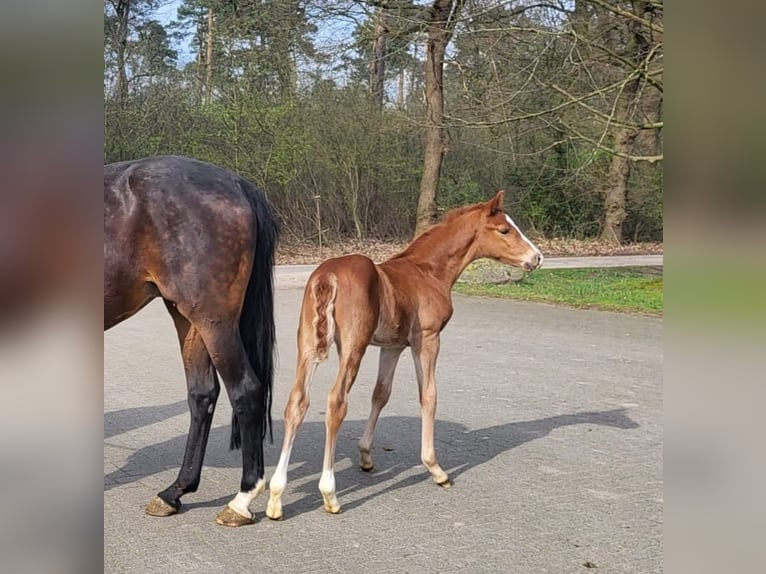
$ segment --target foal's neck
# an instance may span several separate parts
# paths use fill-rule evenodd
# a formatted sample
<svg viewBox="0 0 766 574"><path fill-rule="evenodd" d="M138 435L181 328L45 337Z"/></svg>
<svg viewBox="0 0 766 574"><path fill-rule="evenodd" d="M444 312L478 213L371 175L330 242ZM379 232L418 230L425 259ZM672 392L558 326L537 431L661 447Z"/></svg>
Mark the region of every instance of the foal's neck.
<svg viewBox="0 0 766 574"><path fill-rule="evenodd" d="M437 224L417 237L405 250L393 258L411 263L451 288L468 264L477 258L475 247L476 232L472 225L464 225L459 219L448 223L444 222Z"/></svg>

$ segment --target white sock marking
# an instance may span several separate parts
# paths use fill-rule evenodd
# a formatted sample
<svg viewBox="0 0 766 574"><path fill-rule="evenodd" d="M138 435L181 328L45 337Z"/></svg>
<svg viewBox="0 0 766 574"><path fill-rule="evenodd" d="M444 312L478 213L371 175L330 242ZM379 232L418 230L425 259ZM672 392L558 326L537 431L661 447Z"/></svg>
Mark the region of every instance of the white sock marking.
<svg viewBox="0 0 766 574"><path fill-rule="evenodd" d="M289 462L292 446L288 446L286 450L282 452L277 466L270 482L270 488L271 496L277 495L281 495L285 488L287 483L287 469Z"/></svg>
<svg viewBox="0 0 766 574"><path fill-rule="evenodd" d="M239 492L233 500L228 503L229 507L236 512L241 515L248 518L252 518L252 514L249 509L250 504L259 494L265 490L265 479L260 479L252 490L245 492Z"/></svg>

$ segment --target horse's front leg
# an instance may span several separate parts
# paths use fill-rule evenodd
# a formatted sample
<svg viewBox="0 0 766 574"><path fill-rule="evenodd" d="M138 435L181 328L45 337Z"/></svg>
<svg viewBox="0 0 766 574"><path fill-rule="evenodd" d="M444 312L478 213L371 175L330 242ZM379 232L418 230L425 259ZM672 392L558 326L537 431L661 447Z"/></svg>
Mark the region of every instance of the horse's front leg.
<svg viewBox="0 0 766 574"><path fill-rule="evenodd" d="M370 415L364 432L359 442L360 460L360 467L366 471L371 471L374 467L373 459L371 454L374 434L379 415L389 400L396 366L404 347L399 348L381 348L376 385L372 397Z"/></svg>
<svg viewBox="0 0 766 574"><path fill-rule="evenodd" d="M434 442L434 430L437 399L435 376L435 366L439 350L440 342L438 333L422 333L413 343L413 355L418 383L421 408L421 460L431 474L435 482L441 486L447 488L452 485L449 477L439 464L436 456Z"/></svg>

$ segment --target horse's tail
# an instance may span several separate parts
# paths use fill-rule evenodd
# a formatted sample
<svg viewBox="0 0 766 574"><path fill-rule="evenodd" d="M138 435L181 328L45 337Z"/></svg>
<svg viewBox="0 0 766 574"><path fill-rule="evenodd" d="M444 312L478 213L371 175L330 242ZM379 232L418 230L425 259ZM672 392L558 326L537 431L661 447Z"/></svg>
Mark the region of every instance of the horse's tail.
<svg viewBox="0 0 766 574"><path fill-rule="evenodd" d="M271 412L275 354L274 289L273 277L275 254L279 233L279 227L271 208L261 191L245 180L240 180L240 185L252 208L253 216L252 223L255 243L253 264L240 317L240 333L246 353L255 374L263 388L262 399L265 414L261 430L261 439L265 438L267 430L272 443L273 438ZM230 446L231 450L241 447L241 435L237 416L233 413Z"/></svg>
<svg viewBox="0 0 766 574"><path fill-rule="evenodd" d="M318 361L323 361L327 358L335 336L335 329L334 310L337 291L337 276L333 273L324 273L315 277L311 282L310 288L314 303L314 318L312 323L316 353Z"/></svg>

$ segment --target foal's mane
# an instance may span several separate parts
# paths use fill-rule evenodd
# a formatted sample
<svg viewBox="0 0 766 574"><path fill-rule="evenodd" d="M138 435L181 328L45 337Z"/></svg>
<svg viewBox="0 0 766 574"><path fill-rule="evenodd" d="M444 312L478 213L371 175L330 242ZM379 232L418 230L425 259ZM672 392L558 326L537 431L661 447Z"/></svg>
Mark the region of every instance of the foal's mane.
<svg viewBox="0 0 766 574"><path fill-rule="evenodd" d="M454 223L456 220L470 212L476 211L483 207L484 203L478 203L456 208L446 213L440 221L434 224L414 238L403 251L391 257L390 259L396 259L408 255L421 244L430 240L433 236L441 231L446 227Z"/></svg>

